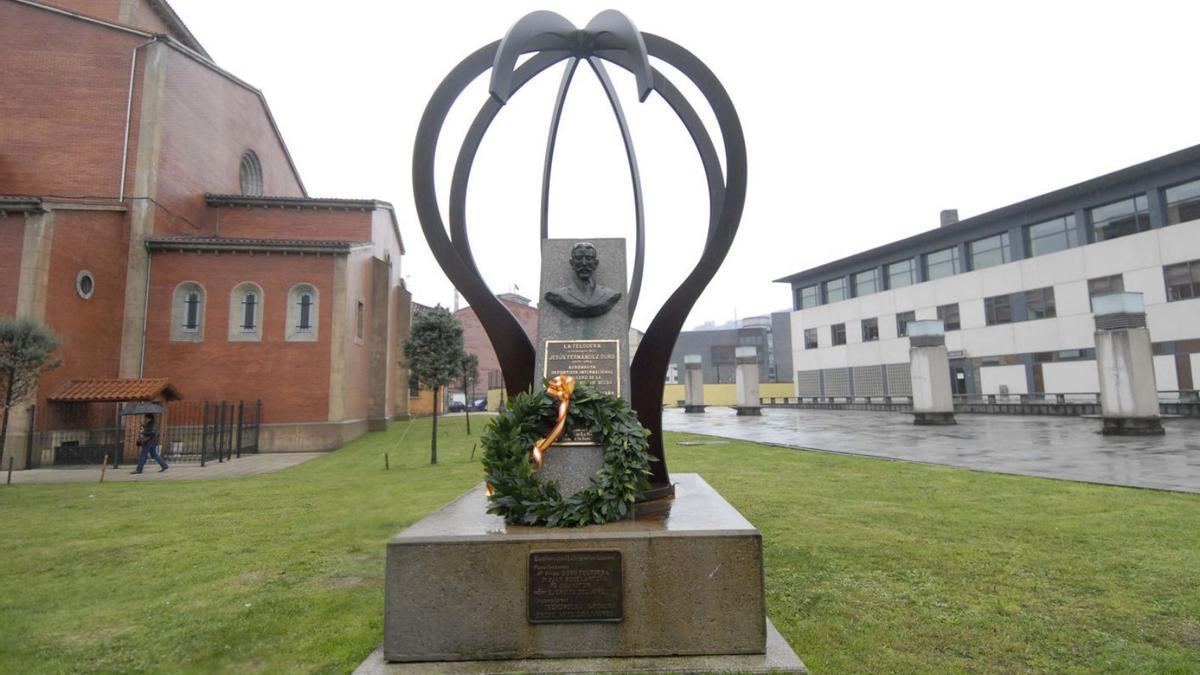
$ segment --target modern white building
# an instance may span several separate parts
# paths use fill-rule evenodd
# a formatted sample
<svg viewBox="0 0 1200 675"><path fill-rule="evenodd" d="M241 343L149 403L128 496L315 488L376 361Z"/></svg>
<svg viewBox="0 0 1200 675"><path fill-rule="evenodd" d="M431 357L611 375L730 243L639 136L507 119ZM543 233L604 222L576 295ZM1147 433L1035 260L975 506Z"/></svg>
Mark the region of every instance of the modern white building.
<svg viewBox="0 0 1200 675"><path fill-rule="evenodd" d="M955 211L942 212L942 227L777 280L793 286L792 338L796 396L869 396L910 394L906 321L944 319L953 390L956 394L1095 393L1098 389L1091 297L1116 291L1143 292L1153 349L1158 391L1195 390L1200 383L1200 145L958 222Z"/></svg>

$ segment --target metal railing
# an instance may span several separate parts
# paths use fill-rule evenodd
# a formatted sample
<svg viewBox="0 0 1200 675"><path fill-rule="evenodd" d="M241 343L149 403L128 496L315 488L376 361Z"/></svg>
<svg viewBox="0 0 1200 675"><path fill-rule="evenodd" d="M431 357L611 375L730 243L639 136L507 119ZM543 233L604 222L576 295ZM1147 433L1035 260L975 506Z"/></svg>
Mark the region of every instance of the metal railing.
<svg viewBox="0 0 1200 675"><path fill-rule="evenodd" d="M123 403L55 403L30 408L30 432L26 438L27 467L35 467L51 465L100 464L106 459L115 467L136 461L140 451L137 441L141 420L139 415L122 416ZM202 466L211 461L221 462L243 454L258 453L262 403L258 401L176 402L167 403L160 420L160 453L167 462L197 462Z"/></svg>
<svg viewBox="0 0 1200 675"><path fill-rule="evenodd" d="M958 413L1067 416L1098 415L1103 413L1097 392L1076 392L1072 393L998 394L962 394L954 396L954 410ZM910 412L913 406L911 396L812 396L806 397L760 397L760 404L765 407L825 410L847 410L887 412ZM1158 392L1160 415L1172 417L1200 418L1200 397L1195 390L1166 390Z"/></svg>
<svg viewBox="0 0 1200 675"><path fill-rule="evenodd" d="M760 405L764 406L779 405L824 405L841 404L888 405L912 405L911 396L901 395L891 396L874 395L876 396L818 396L796 397L760 397Z"/></svg>

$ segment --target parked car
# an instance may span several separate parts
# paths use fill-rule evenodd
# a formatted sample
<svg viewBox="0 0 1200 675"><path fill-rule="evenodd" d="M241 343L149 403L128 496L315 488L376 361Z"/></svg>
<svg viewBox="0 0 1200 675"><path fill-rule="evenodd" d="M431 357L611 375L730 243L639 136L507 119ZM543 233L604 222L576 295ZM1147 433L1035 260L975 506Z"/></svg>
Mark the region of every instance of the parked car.
<svg viewBox="0 0 1200 675"><path fill-rule="evenodd" d="M472 405L472 410L477 411L487 411L487 398L479 398L474 401Z"/></svg>
<svg viewBox="0 0 1200 675"><path fill-rule="evenodd" d="M458 400L451 400L448 405L448 412L463 412L466 408L465 402Z"/></svg>

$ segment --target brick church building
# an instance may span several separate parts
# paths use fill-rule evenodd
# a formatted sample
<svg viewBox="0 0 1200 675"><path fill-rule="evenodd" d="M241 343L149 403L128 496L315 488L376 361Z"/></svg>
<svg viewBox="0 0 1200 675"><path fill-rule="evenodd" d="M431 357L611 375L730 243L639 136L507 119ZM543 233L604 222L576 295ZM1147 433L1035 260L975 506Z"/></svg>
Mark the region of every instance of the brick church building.
<svg viewBox="0 0 1200 675"><path fill-rule="evenodd" d="M260 91L218 67L164 0L0 0L0 211L0 316L30 317L52 328L62 339L62 366L44 376L34 404L54 406L54 394L78 380L164 379L187 400L262 400L261 450L328 450L408 413L408 377L399 364L410 318L410 297L401 280L402 241L393 207L378 200L310 198ZM16 410L6 449L21 467L28 416Z"/></svg>

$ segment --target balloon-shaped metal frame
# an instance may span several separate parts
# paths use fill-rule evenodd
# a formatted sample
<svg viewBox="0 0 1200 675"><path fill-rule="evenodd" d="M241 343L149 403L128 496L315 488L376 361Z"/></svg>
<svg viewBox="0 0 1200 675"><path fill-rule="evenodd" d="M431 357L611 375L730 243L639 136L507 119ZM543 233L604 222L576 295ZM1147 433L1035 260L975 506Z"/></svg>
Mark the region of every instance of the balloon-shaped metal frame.
<svg viewBox="0 0 1200 675"><path fill-rule="evenodd" d="M558 93L545 152L541 198L541 238L548 238L549 185L555 144L565 98L580 60L586 61L601 83L620 127L633 183L635 215L635 255L629 293L629 312L631 317L640 294L645 245L642 191L636 156L621 104L602 62L607 61L634 74L640 102L656 91L677 115L695 144L706 176L709 198L709 223L704 249L697 264L654 316L631 363L631 404L650 433L651 453L656 459L648 498L670 493L670 481L662 441L662 397L670 356L677 337L691 309L726 257L740 222L746 191L746 148L740 122L729 96L715 75L693 54L668 39L638 31L627 17L612 9L597 14L582 31L554 12L536 11L516 22L503 39L480 48L460 62L438 86L427 105L417 131L412 170L415 203L423 232L439 265L475 311L499 358L507 391L512 394L530 390L534 384L535 348L517 320L491 292L476 265L468 243L465 203L472 166L483 137L503 105L530 80L556 64L569 59ZM449 235L438 204L433 171L436 147L446 117L466 86L491 68L490 95L474 119L459 150L452 177L449 205ZM648 61L651 56L671 65L694 84L714 112L726 155L724 174L714 143L699 116L681 92ZM534 54L518 67L514 67L521 54Z"/></svg>

